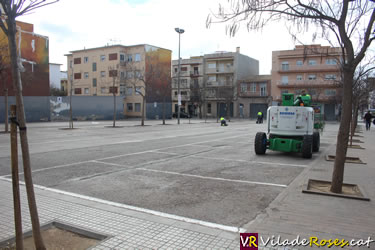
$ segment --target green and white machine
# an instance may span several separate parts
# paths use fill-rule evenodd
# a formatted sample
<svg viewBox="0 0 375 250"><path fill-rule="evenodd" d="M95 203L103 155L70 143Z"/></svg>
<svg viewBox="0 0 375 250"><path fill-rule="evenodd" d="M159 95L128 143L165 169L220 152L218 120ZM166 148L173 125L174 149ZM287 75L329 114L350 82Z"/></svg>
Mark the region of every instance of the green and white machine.
<svg viewBox="0 0 375 250"><path fill-rule="evenodd" d="M320 145L320 136L319 129L322 129L322 125L320 121L314 122L315 111L311 106L311 99L309 95L298 96L294 101L294 94L282 94L282 106L275 106L269 107L267 111L268 139L266 133L262 132L257 132L255 139L255 154L260 155L265 154L267 149L277 151L302 153L302 158L311 158L313 152L318 152Z"/></svg>

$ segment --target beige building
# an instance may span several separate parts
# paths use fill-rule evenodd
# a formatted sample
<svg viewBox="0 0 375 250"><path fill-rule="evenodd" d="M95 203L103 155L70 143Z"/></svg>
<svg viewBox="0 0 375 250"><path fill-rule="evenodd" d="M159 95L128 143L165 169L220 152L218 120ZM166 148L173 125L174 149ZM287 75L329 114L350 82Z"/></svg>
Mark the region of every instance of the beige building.
<svg viewBox="0 0 375 250"><path fill-rule="evenodd" d="M321 107L321 111L324 115L325 119L330 120L335 120L339 112L341 100L340 75L340 61L341 49L327 46L316 45L296 46L294 50L273 51L272 56L272 83L271 92L273 100L273 104L281 104L281 93L289 93L300 94L303 89L307 91L307 93L311 95L313 103L317 104Z"/></svg>
<svg viewBox="0 0 375 250"><path fill-rule="evenodd" d="M182 102L182 109L191 114L196 116L199 112L210 117L226 116L228 114L232 117L240 117L240 112L237 92L237 80L249 77L254 76L259 74L259 62L256 60L240 53L240 48L238 47L235 52L217 52L199 57L193 57L181 60L181 76L180 83ZM172 78L174 83L172 86L172 96L174 105L173 112L177 107L177 89L178 67L178 60L173 60ZM203 107L199 109L201 102Z"/></svg>
<svg viewBox="0 0 375 250"><path fill-rule="evenodd" d="M268 107L272 104L272 99L270 95L271 89L271 75L260 75L238 80L238 94L239 106L240 118L257 118L257 114L260 110L264 115L266 119L266 116Z"/></svg>
<svg viewBox="0 0 375 250"><path fill-rule="evenodd" d="M146 104L150 102L155 103L159 100L152 93L148 93L145 87L145 81L147 77L147 84L152 84L149 72L150 65L159 65L165 73L170 75L171 51L169 50L145 44L131 46L115 45L72 51L67 55L69 84L68 85L68 95L70 95L70 87L73 86L72 95L89 96L112 96L113 92L124 99L124 114L128 117L140 117L143 103L142 96L146 94ZM146 105L146 116L153 118L152 110L148 110ZM160 89L163 84L169 84L166 82L157 85ZM149 88L155 90L155 88Z"/></svg>

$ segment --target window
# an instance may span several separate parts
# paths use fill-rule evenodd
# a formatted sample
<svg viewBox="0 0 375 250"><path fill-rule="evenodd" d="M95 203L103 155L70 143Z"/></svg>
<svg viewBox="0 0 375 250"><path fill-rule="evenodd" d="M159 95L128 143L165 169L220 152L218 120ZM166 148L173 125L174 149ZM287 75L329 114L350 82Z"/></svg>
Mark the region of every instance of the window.
<svg viewBox="0 0 375 250"><path fill-rule="evenodd" d="M100 57L100 61L105 61L106 57L105 55L101 55Z"/></svg>
<svg viewBox="0 0 375 250"><path fill-rule="evenodd" d="M81 73L74 73L74 79L81 79Z"/></svg>
<svg viewBox="0 0 375 250"><path fill-rule="evenodd" d="M81 94L81 88L75 88L74 90L74 94Z"/></svg>
<svg viewBox="0 0 375 250"><path fill-rule="evenodd" d="M127 103L127 111L132 112L133 110L133 104L131 103Z"/></svg>
<svg viewBox="0 0 375 250"><path fill-rule="evenodd" d="M178 71L178 68L173 68L175 69L175 73L179 72Z"/></svg>
<svg viewBox="0 0 375 250"><path fill-rule="evenodd" d="M135 71L135 77L136 79L140 79L141 77L141 72L139 71Z"/></svg>
<svg viewBox="0 0 375 250"><path fill-rule="evenodd" d="M141 56L138 52L136 55L135 53L135 60L136 62L141 61Z"/></svg>
<svg viewBox="0 0 375 250"><path fill-rule="evenodd" d="M88 72L84 72L84 78L87 79L89 78L89 73Z"/></svg>
<svg viewBox="0 0 375 250"><path fill-rule="evenodd" d="M109 77L116 77L117 75L117 70L109 70Z"/></svg>
<svg viewBox="0 0 375 250"><path fill-rule="evenodd" d="M126 90L126 94L127 96L131 96L133 92L133 88L131 87L127 87Z"/></svg>
<svg viewBox="0 0 375 250"><path fill-rule="evenodd" d="M250 88L250 92L255 93L256 91L256 84L255 83L251 83Z"/></svg>
<svg viewBox="0 0 375 250"><path fill-rule="evenodd" d="M282 70L289 70L289 63L287 62L282 62Z"/></svg>
<svg viewBox="0 0 375 250"><path fill-rule="evenodd" d="M97 85L97 80L98 79L94 78L93 77L92 82L93 87L96 87Z"/></svg>
<svg viewBox="0 0 375 250"><path fill-rule="evenodd" d="M301 93L301 89L296 89L295 92L296 95L300 95Z"/></svg>
<svg viewBox="0 0 375 250"><path fill-rule="evenodd" d="M308 80L316 80L316 75L315 74L312 74L308 75Z"/></svg>
<svg viewBox="0 0 375 250"><path fill-rule="evenodd" d="M281 80L282 84L283 85L288 85L288 76L282 76L282 82Z"/></svg>
<svg viewBox="0 0 375 250"><path fill-rule="evenodd" d="M84 63L88 63L89 59L88 57L84 57Z"/></svg>
<svg viewBox="0 0 375 250"><path fill-rule="evenodd" d="M120 53L120 62L124 62L125 60L125 54Z"/></svg>
<svg viewBox="0 0 375 250"><path fill-rule="evenodd" d="M336 59L331 59L333 58L329 59L326 59L326 64L329 65L337 65L337 63Z"/></svg>
<svg viewBox="0 0 375 250"><path fill-rule="evenodd" d="M247 92L247 84L245 83L241 83L241 92Z"/></svg>
<svg viewBox="0 0 375 250"><path fill-rule="evenodd" d="M117 58L117 53L112 53L110 55L109 53L109 58L110 62L112 60L117 60L118 56Z"/></svg>
<svg viewBox="0 0 375 250"><path fill-rule="evenodd" d="M194 75L199 75L199 71L198 67L194 67Z"/></svg>
<svg viewBox="0 0 375 250"><path fill-rule="evenodd" d="M267 90L266 85L267 84L264 83L260 84L260 96L266 96L267 94Z"/></svg>
<svg viewBox="0 0 375 250"><path fill-rule="evenodd" d="M89 94L89 88L85 88L84 90L84 94Z"/></svg>
<svg viewBox="0 0 375 250"><path fill-rule="evenodd" d="M125 78L125 73L126 72L122 71L120 73L120 78L123 79Z"/></svg>
<svg viewBox="0 0 375 250"><path fill-rule="evenodd" d="M106 76L106 72L105 71L101 71L101 73L100 73L102 78Z"/></svg>
<svg viewBox="0 0 375 250"><path fill-rule="evenodd" d="M281 90L281 94L288 93L288 90Z"/></svg>
<svg viewBox="0 0 375 250"><path fill-rule="evenodd" d="M216 63L208 63L208 68L211 69L216 69Z"/></svg>
<svg viewBox="0 0 375 250"><path fill-rule="evenodd" d="M125 96L126 94L126 89L124 85L120 84L120 94L121 96Z"/></svg>
<svg viewBox="0 0 375 250"><path fill-rule="evenodd" d="M312 97L314 95L315 97L316 93L316 90L314 89L309 89L308 91L308 95L309 93Z"/></svg>
<svg viewBox="0 0 375 250"><path fill-rule="evenodd" d="M111 87L113 86L109 87L109 93L113 93L112 94L114 93L117 94L118 92L118 88L116 87Z"/></svg>
<svg viewBox="0 0 375 250"><path fill-rule="evenodd" d="M71 59L69 63L70 67L71 69L72 67L73 61Z"/></svg>
<svg viewBox="0 0 375 250"><path fill-rule="evenodd" d="M106 93L106 88L105 87L101 87L101 93L104 94Z"/></svg>
<svg viewBox="0 0 375 250"><path fill-rule="evenodd" d="M74 64L81 64L81 58L74 58Z"/></svg>
<svg viewBox="0 0 375 250"><path fill-rule="evenodd" d="M128 71L127 74L127 79L131 79L134 78L134 73L132 71Z"/></svg>
<svg viewBox="0 0 375 250"><path fill-rule="evenodd" d="M215 82L216 80L216 76L209 76L208 79L209 82Z"/></svg>
<svg viewBox="0 0 375 250"><path fill-rule="evenodd" d="M297 75L296 78L297 81L299 81L303 80L303 76L301 75Z"/></svg>
<svg viewBox="0 0 375 250"><path fill-rule="evenodd" d="M187 91L181 91L181 95L187 96Z"/></svg>
<svg viewBox="0 0 375 250"><path fill-rule="evenodd" d="M141 112L141 103L135 103L135 112Z"/></svg>
<svg viewBox="0 0 375 250"><path fill-rule="evenodd" d="M136 87L135 92L136 95L141 95L142 91L141 92L141 87Z"/></svg>
<svg viewBox="0 0 375 250"><path fill-rule="evenodd" d="M316 60L314 60L310 59L309 61L308 59L308 65L313 66L313 65L317 65L317 64Z"/></svg>
<svg viewBox="0 0 375 250"><path fill-rule="evenodd" d="M187 70L187 67L181 67L181 71L184 72L188 71Z"/></svg>
<svg viewBox="0 0 375 250"><path fill-rule="evenodd" d="M92 62L92 71L95 72L97 71L97 65L95 61L93 64Z"/></svg>
<svg viewBox="0 0 375 250"><path fill-rule="evenodd" d="M299 60L297 61L296 62L297 67L298 66L302 66L303 65L303 61Z"/></svg>
<svg viewBox="0 0 375 250"><path fill-rule="evenodd" d="M208 103L207 106L207 113L210 114L211 114L211 103Z"/></svg>
<svg viewBox="0 0 375 250"><path fill-rule="evenodd" d="M186 85L188 81L187 79L180 79L180 83L183 84L185 84Z"/></svg>
<svg viewBox="0 0 375 250"><path fill-rule="evenodd" d="M132 55L130 54L128 55L127 56L127 60L128 62L132 62L133 60Z"/></svg>
<svg viewBox="0 0 375 250"><path fill-rule="evenodd" d="M336 80L336 75L334 74L326 74L325 76L325 80Z"/></svg>
<svg viewBox="0 0 375 250"><path fill-rule="evenodd" d="M328 96L335 96L336 94L336 90L334 89L326 89L325 91L325 95Z"/></svg>

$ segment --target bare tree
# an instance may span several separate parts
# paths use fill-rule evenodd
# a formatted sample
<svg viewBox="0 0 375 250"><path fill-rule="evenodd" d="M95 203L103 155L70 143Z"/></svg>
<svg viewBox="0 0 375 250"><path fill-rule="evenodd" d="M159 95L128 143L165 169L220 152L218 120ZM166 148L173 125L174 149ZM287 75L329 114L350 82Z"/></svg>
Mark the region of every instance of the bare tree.
<svg viewBox="0 0 375 250"><path fill-rule="evenodd" d="M341 193L343 181L345 161L348 144L350 123L352 116L352 89L355 70L364 57L366 52L374 39L375 4L373 0L369 1L337 0L331 1L326 0L322 1L282 0L277 1L271 0L260 1L258 0L231 0L229 3L229 11L220 5L218 14L213 16L221 22L231 22L226 28L230 35L234 35L238 30L241 23L245 23L249 30L255 30L260 29L272 21L285 21L290 27L294 27L295 35L307 30L312 26L316 27L312 37L315 38L319 36L332 44L340 47L342 51L341 63L343 88L342 116L337 139L336 154L332 178L331 191L335 193ZM213 22L210 14L207 20L208 25Z"/></svg>
<svg viewBox="0 0 375 250"><path fill-rule="evenodd" d="M119 65L115 66L117 67L109 67L109 77L112 77L112 87L110 87L109 92L113 94L114 107L113 116L113 127L115 127L116 119L116 95L118 91L118 87L117 85L119 77L118 70Z"/></svg>
<svg viewBox="0 0 375 250"><path fill-rule="evenodd" d="M22 89L21 70L23 67L17 51L16 38L17 29L16 26L16 18L44 6L57 2L59 0L53 0L49 1L45 0L36 0L32 1L20 0L0 0L0 2L4 15L1 12L0 25L2 30L8 38L8 42L11 61L11 66L13 85L15 93L17 108L17 115L19 126L21 142L21 146L25 181L29 207L35 246L37 250L42 250L46 249L40 231L40 226L34 192L31 172L30 159L25 116Z"/></svg>
<svg viewBox="0 0 375 250"><path fill-rule="evenodd" d="M352 147L352 141L358 121L358 112L360 107L368 103L369 93L375 89L372 83L369 79L371 74L375 69L374 64L374 60L372 60L368 63L359 65L357 69L353 83L353 90L352 117L350 135L350 144Z"/></svg>

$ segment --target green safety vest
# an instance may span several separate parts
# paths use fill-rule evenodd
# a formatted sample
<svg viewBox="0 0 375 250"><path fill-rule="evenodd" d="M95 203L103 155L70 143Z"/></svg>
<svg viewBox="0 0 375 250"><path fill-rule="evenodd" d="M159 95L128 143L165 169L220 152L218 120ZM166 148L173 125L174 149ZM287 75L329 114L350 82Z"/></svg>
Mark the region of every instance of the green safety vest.
<svg viewBox="0 0 375 250"><path fill-rule="evenodd" d="M258 112L258 116L261 116L262 114L262 112Z"/></svg>
<svg viewBox="0 0 375 250"><path fill-rule="evenodd" d="M223 121L224 119L225 118L221 117L220 120Z"/></svg>

